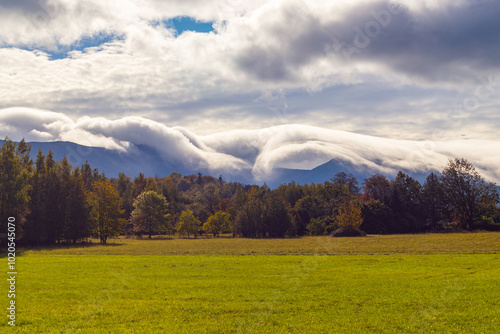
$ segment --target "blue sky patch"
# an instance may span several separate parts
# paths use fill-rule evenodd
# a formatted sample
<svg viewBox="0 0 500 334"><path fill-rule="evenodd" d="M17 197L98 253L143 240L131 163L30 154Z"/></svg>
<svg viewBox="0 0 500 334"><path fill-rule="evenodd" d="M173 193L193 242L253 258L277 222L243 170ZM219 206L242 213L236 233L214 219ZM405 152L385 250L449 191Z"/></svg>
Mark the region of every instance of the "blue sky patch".
<svg viewBox="0 0 500 334"><path fill-rule="evenodd" d="M164 22L167 27L174 27L174 28L180 36L184 31L191 31L201 33L207 33L215 31L213 27L213 22L205 22L197 21L191 17L181 16L183 17L178 17L168 20Z"/></svg>
<svg viewBox="0 0 500 334"><path fill-rule="evenodd" d="M57 45L57 51L50 50L42 47L35 48L31 47L19 47L24 50L31 51L39 50L44 52L48 54L50 60L55 60L64 59L69 57L69 53L73 51L79 51L84 52L86 48L97 47L107 43L122 39L122 37L114 34L101 34L93 36L86 36L75 42L70 45ZM4 45L0 47L17 47L13 45Z"/></svg>
<svg viewBox="0 0 500 334"><path fill-rule="evenodd" d="M63 59L68 57L68 53L72 51L83 51L87 48L93 47L97 47L110 42L122 39L118 36L113 34L101 34L94 36L88 36L84 37L78 41L68 46L59 46L59 51L54 52L46 51L47 53L51 55L51 60Z"/></svg>

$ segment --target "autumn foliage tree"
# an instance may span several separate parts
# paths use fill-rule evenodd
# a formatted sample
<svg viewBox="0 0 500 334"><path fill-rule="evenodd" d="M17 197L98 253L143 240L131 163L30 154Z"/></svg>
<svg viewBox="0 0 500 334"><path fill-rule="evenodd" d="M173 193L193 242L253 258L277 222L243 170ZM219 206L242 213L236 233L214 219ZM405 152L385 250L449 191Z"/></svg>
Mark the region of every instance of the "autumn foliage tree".
<svg viewBox="0 0 500 334"><path fill-rule="evenodd" d="M337 216L337 223L338 227L343 228L354 228L356 229L360 227L363 222L362 210L360 205L354 201L350 201L340 206L338 215Z"/></svg>
<svg viewBox="0 0 500 334"><path fill-rule="evenodd" d="M359 230L359 228L363 222L362 209L360 205L356 201L352 200L351 201L343 203L339 208L337 217L336 218L337 224L339 228L331 234L334 236L361 236L366 235L364 232Z"/></svg>
<svg viewBox="0 0 500 334"><path fill-rule="evenodd" d="M119 193L109 180L102 180L96 181L93 185L92 191L88 195L88 202L90 209L90 226L92 234L98 236L102 244L106 244L108 238L116 236L121 232L125 221L120 217L123 213L123 209L121 209Z"/></svg>

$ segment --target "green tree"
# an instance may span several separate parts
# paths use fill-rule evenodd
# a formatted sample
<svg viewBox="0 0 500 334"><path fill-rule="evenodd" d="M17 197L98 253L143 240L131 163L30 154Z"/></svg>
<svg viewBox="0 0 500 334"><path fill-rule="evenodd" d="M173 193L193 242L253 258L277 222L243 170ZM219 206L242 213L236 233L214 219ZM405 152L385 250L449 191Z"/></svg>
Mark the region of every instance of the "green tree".
<svg viewBox="0 0 500 334"><path fill-rule="evenodd" d="M362 204L362 208L363 222L360 228L367 233L372 234L385 234L390 232L392 227L396 224L393 211L387 206L383 203L377 200L370 199Z"/></svg>
<svg viewBox="0 0 500 334"><path fill-rule="evenodd" d="M165 197L159 194L155 191L146 191L138 196L133 202L134 209L132 212L130 220L133 225L134 232L142 234L148 234L150 240L153 234L171 232L172 228L170 221L170 216L168 213L168 204Z"/></svg>
<svg viewBox="0 0 500 334"><path fill-rule="evenodd" d="M285 202L281 196L274 192L268 192L264 197L264 202L263 223L265 227L265 231L269 237L276 238L282 238L292 229L292 217L289 208L289 204Z"/></svg>
<svg viewBox="0 0 500 334"><path fill-rule="evenodd" d="M80 172L80 168L75 168L72 173L68 187L70 195L68 200L69 210L69 216L68 218L69 224L66 228L65 233L65 239L74 243L75 243L79 240L87 238L90 234L89 221L89 209L87 205L86 198L85 184Z"/></svg>
<svg viewBox="0 0 500 334"><path fill-rule="evenodd" d="M356 178L350 173L348 174L344 172L338 172L331 180L334 184L338 184L342 186L348 185L347 186L351 194L355 195L359 194L360 190L359 188L359 184Z"/></svg>
<svg viewBox="0 0 500 334"><path fill-rule="evenodd" d="M208 233L212 234L215 236L219 236L219 233L225 232L230 229L230 214L221 211L217 211L217 212L209 217L203 226L204 230Z"/></svg>
<svg viewBox="0 0 500 334"><path fill-rule="evenodd" d="M133 209L132 185L130 177L126 176L124 173L120 172L118 178L115 182L116 187L119 193L120 197L122 201L122 205L125 211L123 216L128 220L130 216Z"/></svg>
<svg viewBox="0 0 500 334"><path fill-rule="evenodd" d="M310 234L310 235L317 236L324 235L326 232L328 222L322 217L320 218L312 218L308 224L307 224L306 228Z"/></svg>
<svg viewBox="0 0 500 334"><path fill-rule="evenodd" d="M297 201L295 205L295 209L301 218L305 225L308 225L312 219L316 219L321 217L325 214L321 203L319 197L311 195L307 195Z"/></svg>
<svg viewBox="0 0 500 334"><path fill-rule="evenodd" d="M152 191L159 192L158 184L157 183L155 179L151 177L150 177L146 179L146 185L144 189L144 191Z"/></svg>
<svg viewBox="0 0 500 334"><path fill-rule="evenodd" d="M263 222L263 212L264 210L262 201L255 196L247 200L243 207L239 211L235 223L235 228L238 234L244 237L250 238L261 237L265 236L265 228Z"/></svg>
<svg viewBox="0 0 500 334"><path fill-rule="evenodd" d="M54 153L50 149L45 160L45 167L46 167L44 184L45 192L45 203L44 207L46 224L44 224L44 229L43 234L44 238L48 244L53 244L63 239L64 219L63 204L61 200L62 196L61 189L61 182L58 173L58 165L54 158Z"/></svg>
<svg viewBox="0 0 500 334"><path fill-rule="evenodd" d="M422 195L423 209L426 219L426 229L429 230L437 229L441 227L440 225L450 217L449 209L447 204L446 195L441 182L436 174L432 173L427 177L422 190Z"/></svg>
<svg viewBox="0 0 500 334"><path fill-rule="evenodd" d="M23 238L24 242L30 245L34 245L38 246L47 241L45 234L47 221L45 216L46 212L46 204L47 200L45 182L46 184L46 175L45 156L40 148L36 158L34 175L32 179L31 211L27 219L25 231Z"/></svg>
<svg viewBox="0 0 500 334"><path fill-rule="evenodd" d="M124 225L124 221L121 217L123 211L120 206L120 200L118 191L112 185L108 179L96 181L94 184L92 190L88 196L88 203L91 209L90 213L91 229L92 234L96 235L99 237L101 244L106 244L108 238L116 236L120 233Z"/></svg>
<svg viewBox="0 0 500 334"><path fill-rule="evenodd" d="M177 225L177 231L179 235L183 235L187 234L188 238L192 234L196 237L198 232L199 232L201 225L201 223L199 219L195 216L191 210L184 210L181 214L179 221Z"/></svg>
<svg viewBox="0 0 500 334"><path fill-rule="evenodd" d="M448 202L451 206L457 222L462 229L471 230L475 224L481 223L483 219L494 217L496 206L499 200L499 196L494 183L487 183L476 170L474 166L466 160L457 158L449 161L447 165L441 173L441 180L446 196Z"/></svg>
<svg viewBox="0 0 500 334"><path fill-rule="evenodd" d="M0 153L0 226L2 231L6 231L8 218L12 216L16 219L17 229L20 233L29 213L29 207L31 187L30 182L32 175L32 162L29 157L30 147L23 141L18 145L8 138L6 138L2 146Z"/></svg>
<svg viewBox="0 0 500 334"><path fill-rule="evenodd" d="M60 207L60 230L58 234L58 238L70 241L71 239L69 236L72 227L71 212L71 208L73 192L73 180L71 179L72 167L67 158L68 157L64 157L62 161L57 164L57 172L60 185L59 191L60 193L59 205Z"/></svg>
<svg viewBox="0 0 500 334"><path fill-rule="evenodd" d="M211 215L215 214L217 210L218 204L220 203L221 199L218 189L212 185L208 184L198 191L198 201L206 207L206 211Z"/></svg>
<svg viewBox="0 0 500 334"><path fill-rule="evenodd" d="M147 185L147 181L143 173L139 173L138 177L135 178L132 183L132 195L134 199L144 191Z"/></svg>
<svg viewBox="0 0 500 334"><path fill-rule="evenodd" d="M424 213L422 206L422 192L420 183L416 180L403 172L399 171L396 177L392 182L391 187L390 207L396 216L397 224L393 226L391 232L402 233L413 233L422 231L423 227Z"/></svg>

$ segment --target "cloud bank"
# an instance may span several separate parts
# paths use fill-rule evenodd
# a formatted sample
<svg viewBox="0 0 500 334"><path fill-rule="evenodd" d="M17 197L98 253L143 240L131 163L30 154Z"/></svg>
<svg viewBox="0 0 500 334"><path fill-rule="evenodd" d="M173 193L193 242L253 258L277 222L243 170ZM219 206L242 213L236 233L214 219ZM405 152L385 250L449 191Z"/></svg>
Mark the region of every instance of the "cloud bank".
<svg viewBox="0 0 500 334"><path fill-rule="evenodd" d="M444 141L466 134L471 138L497 140L500 123L496 115L500 102L500 40L499 27L500 2L492 0L420 0L382 1L378 0L334 1L271 0L241 1L230 0L194 1L126 0L121 1L73 0L4 0L0 5L0 108L29 107L69 113L76 118L86 115L117 118L140 115L163 123L179 125L204 134L245 127L250 124L256 129L288 123L298 123L407 139L433 137L431 129L440 129ZM178 16L187 16L203 22L212 22L216 31L209 33L186 32L178 36L165 21ZM87 39L103 41L85 48L81 47ZM56 52L68 52L61 60L53 58ZM278 105L273 97L281 94L285 98Z"/></svg>
<svg viewBox="0 0 500 334"><path fill-rule="evenodd" d="M0 109L0 134L16 140L23 138L29 141L68 141L87 146L101 147L122 152L132 153L140 146L146 145L154 148L166 162L193 168L201 168L216 171L227 171L250 170L256 181L262 180L273 173L276 168L310 169L334 159L388 175L395 175L398 170L421 172L442 170L449 158L464 157L474 164L487 179L500 183L500 154L498 141L476 140L461 140L441 142L399 140L363 135L303 125L284 125L256 130L235 130L209 135L199 136L182 127L170 127L154 121L139 117L127 117L111 120L100 117L83 117L75 120L61 113L23 108Z"/></svg>

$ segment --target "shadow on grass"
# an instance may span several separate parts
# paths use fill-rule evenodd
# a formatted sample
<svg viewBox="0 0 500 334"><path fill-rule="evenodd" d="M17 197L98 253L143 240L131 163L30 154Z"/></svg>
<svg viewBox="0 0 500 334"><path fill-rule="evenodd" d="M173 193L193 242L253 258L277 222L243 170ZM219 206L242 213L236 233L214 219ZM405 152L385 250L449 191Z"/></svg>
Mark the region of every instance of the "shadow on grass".
<svg viewBox="0 0 500 334"><path fill-rule="evenodd" d="M151 239L147 236L122 236L118 239L121 240L134 240L147 241L170 240L176 239L177 238L173 236L157 235L153 235Z"/></svg>
<svg viewBox="0 0 500 334"><path fill-rule="evenodd" d="M22 256L25 251L48 251L66 249L81 249L90 248L98 246L105 247L114 247L123 246L125 243L120 243L118 239L112 239L119 242L113 242L104 244L97 242L93 242L69 243L64 243L52 245L30 246L16 246L16 257ZM9 255L8 254L7 250L2 250L0 255L0 259L5 258Z"/></svg>

